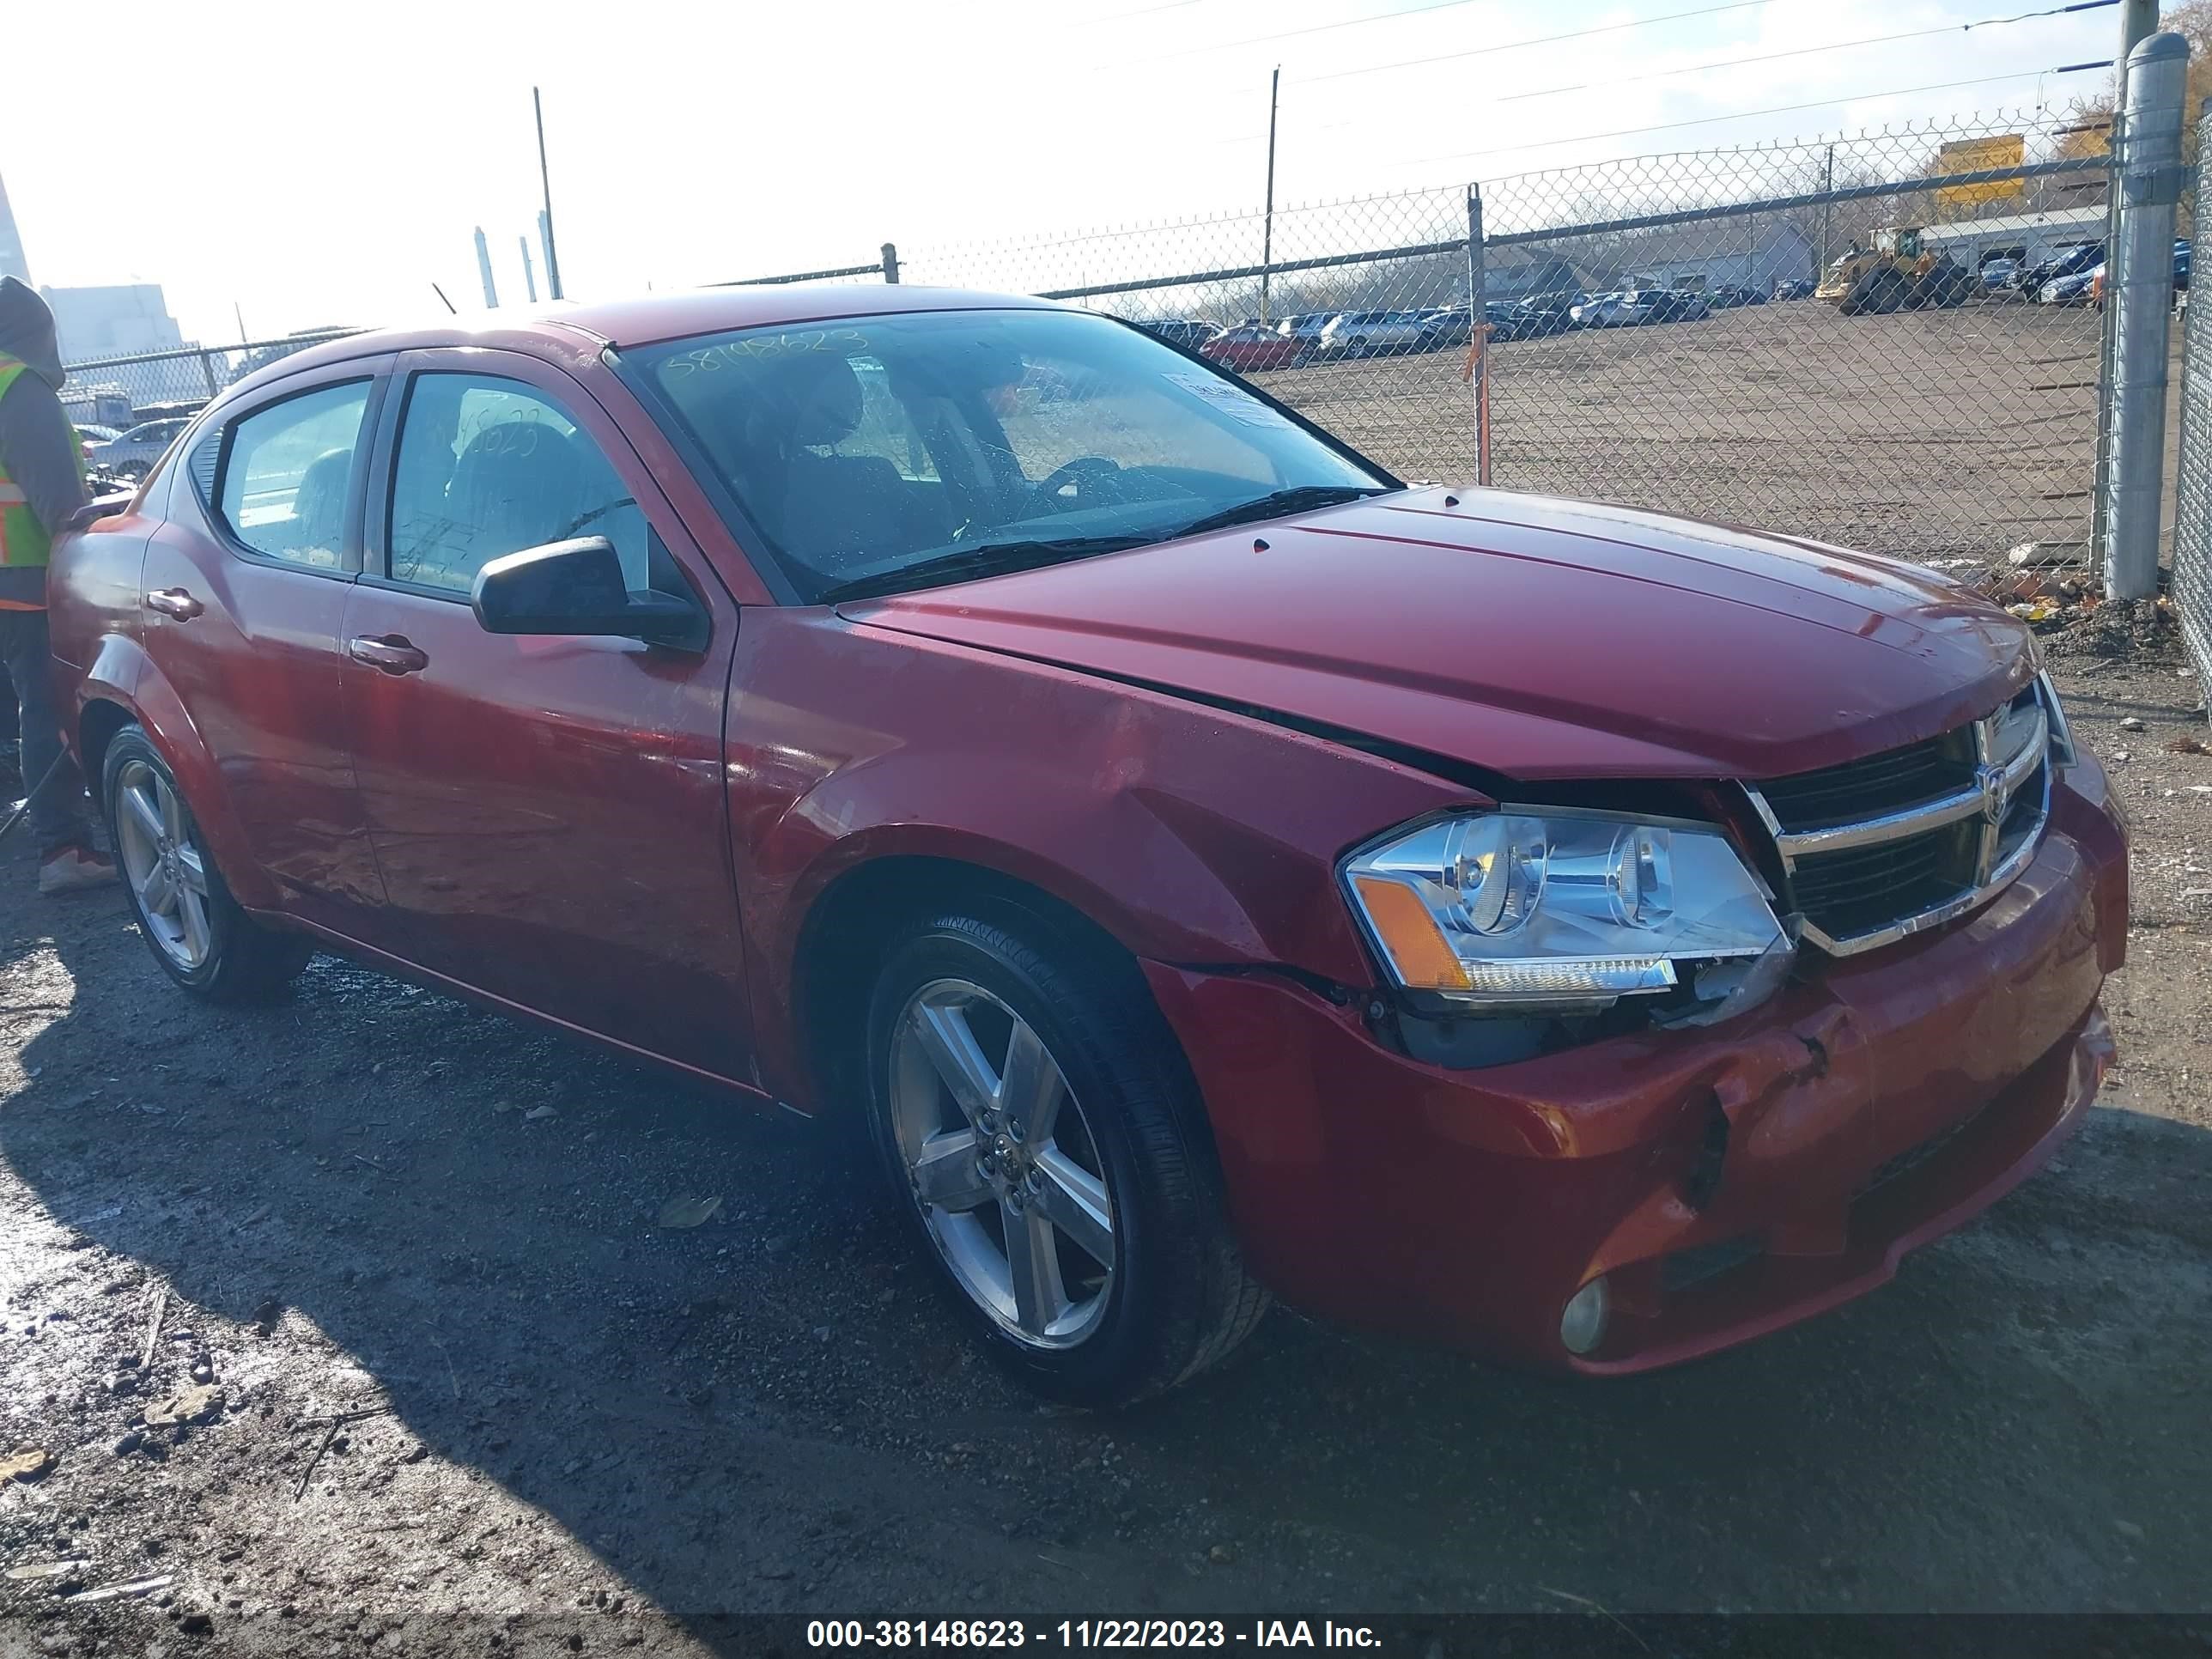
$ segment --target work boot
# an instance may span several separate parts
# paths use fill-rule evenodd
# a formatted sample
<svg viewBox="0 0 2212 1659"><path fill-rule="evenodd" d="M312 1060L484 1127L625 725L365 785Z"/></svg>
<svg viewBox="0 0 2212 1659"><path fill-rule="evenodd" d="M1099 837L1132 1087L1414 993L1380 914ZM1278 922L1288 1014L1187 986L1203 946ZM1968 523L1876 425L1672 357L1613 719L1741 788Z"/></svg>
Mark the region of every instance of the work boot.
<svg viewBox="0 0 2212 1659"><path fill-rule="evenodd" d="M117 870L113 860L85 843L70 842L49 850L41 861L37 889L41 895L63 894L105 885L117 879Z"/></svg>

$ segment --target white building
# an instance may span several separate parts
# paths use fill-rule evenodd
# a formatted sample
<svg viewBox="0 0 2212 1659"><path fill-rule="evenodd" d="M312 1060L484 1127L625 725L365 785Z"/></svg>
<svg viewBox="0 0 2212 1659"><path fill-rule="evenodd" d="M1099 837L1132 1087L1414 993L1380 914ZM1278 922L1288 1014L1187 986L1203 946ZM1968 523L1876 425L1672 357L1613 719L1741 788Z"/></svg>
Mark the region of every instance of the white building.
<svg viewBox="0 0 2212 1659"><path fill-rule="evenodd" d="M46 287L40 290L53 312L63 362L71 363L115 356L178 349L185 345L178 324L167 314L162 289L157 284L130 284L76 288Z"/></svg>
<svg viewBox="0 0 2212 1659"><path fill-rule="evenodd" d="M2022 215L1948 222L1923 228L1923 245L1948 253L1956 263L1974 270L1995 258L2010 258L2028 267L2054 257L2063 249L2103 240L2106 226L2106 208L2100 206L2051 210Z"/></svg>
<svg viewBox="0 0 2212 1659"><path fill-rule="evenodd" d="M1762 225L1723 218L1638 236L1622 252L1626 262L1620 285L1706 291L1729 286L1768 294L1778 283L1814 276L1816 253L1805 234L1792 222L1771 220Z"/></svg>

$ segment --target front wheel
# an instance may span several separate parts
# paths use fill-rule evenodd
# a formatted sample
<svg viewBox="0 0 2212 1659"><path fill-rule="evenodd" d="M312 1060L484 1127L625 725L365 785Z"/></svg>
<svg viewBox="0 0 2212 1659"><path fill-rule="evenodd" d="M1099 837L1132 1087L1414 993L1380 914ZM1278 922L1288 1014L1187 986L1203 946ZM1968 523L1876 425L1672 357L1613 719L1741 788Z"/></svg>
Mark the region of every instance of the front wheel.
<svg viewBox="0 0 2212 1659"><path fill-rule="evenodd" d="M183 988L215 1002L240 1003L270 1000L280 995L313 954L313 945L304 937L268 929L257 923L237 904L203 844L200 831L172 772L139 726L127 726L111 740L104 757L102 792L112 842L136 920L158 963Z"/></svg>
<svg viewBox="0 0 2212 1659"><path fill-rule="evenodd" d="M871 1134L921 1239L994 1355L1042 1394L1097 1407L1125 1406L1168 1389L1219 1361L1250 1333L1268 1300L1245 1273L1227 1224L1217 1170L1196 1093L1170 1034L1134 976L1097 948L1062 940L1026 917L998 918L953 913L915 927L890 951L870 1004L867 1049Z"/></svg>

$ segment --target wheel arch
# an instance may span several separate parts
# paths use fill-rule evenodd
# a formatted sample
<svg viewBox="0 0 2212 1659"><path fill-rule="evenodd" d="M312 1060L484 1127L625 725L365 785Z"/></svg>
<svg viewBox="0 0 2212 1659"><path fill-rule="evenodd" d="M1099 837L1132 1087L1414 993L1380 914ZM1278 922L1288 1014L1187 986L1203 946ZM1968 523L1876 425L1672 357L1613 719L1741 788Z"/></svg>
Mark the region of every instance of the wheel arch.
<svg viewBox="0 0 2212 1659"><path fill-rule="evenodd" d="M790 1024L812 1109L830 1112L856 1097L867 999L859 988L872 986L887 947L902 930L935 915L956 909L1006 921L1043 942L1076 951L1152 1000L1134 951L1085 909L1036 882L968 856L942 852L895 851L850 863L824 883L808 906L797 930L789 975Z"/></svg>
<svg viewBox="0 0 2212 1659"><path fill-rule="evenodd" d="M118 732L135 722L168 768L190 805L193 817L234 899L249 909L274 909L281 907L281 894L251 855L249 842L205 738L171 684L136 641L113 636L103 641L93 665L76 689L76 714L70 736L94 797L106 805L103 772L106 754Z"/></svg>

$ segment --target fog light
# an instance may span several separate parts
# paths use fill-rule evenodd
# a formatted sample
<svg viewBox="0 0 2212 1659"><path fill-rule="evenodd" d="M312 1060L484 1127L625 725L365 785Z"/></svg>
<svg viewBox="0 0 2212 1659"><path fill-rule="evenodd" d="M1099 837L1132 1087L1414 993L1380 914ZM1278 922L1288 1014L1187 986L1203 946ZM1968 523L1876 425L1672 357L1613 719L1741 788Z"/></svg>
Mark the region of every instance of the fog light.
<svg viewBox="0 0 2212 1659"><path fill-rule="evenodd" d="M1565 1305L1560 1324L1560 1340L1568 1351L1577 1355L1587 1355L1599 1346L1605 1335L1609 1316L1609 1292L1606 1279L1601 1276L1584 1285Z"/></svg>

